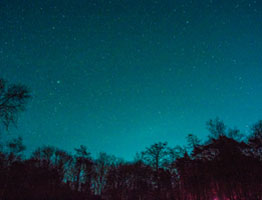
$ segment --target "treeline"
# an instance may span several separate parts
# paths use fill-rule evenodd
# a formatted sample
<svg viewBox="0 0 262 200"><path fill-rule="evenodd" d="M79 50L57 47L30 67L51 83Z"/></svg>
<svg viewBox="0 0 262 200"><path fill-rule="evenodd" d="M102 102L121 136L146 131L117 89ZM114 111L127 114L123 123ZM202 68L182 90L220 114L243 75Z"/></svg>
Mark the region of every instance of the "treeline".
<svg viewBox="0 0 262 200"><path fill-rule="evenodd" d="M25 147L21 137L2 145L0 153L0 199L7 200L99 200L211 200L262 200L262 121L259 121L252 126L249 136L244 137L238 129L229 129L218 119L207 121L207 127L210 133L206 141L200 141L196 136L191 134L187 136L188 145L184 147L179 146L171 147L161 142L151 145L142 152L136 154L134 161L128 162L102 152L97 158L92 158L86 147L82 145L72 154L55 147L47 146L36 149L29 158L25 159L23 154ZM22 86L10 86L0 79L0 119L4 127L8 128L10 123L14 123L18 113L24 109L27 101L30 97L28 90Z"/></svg>
<svg viewBox="0 0 262 200"><path fill-rule="evenodd" d="M252 132L248 138L244 138L238 130L227 129L222 121L217 119L207 122L210 133L208 140L201 143L198 138L191 134L187 136L188 143L187 147L179 147L169 148L166 143L156 143L147 148L142 152L137 154L133 162L127 162L102 152L96 159L92 158L86 147L82 146L75 149L74 156L63 150L53 147L47 146L36 149L29 159L23 159L24 146L21 138L15 139L7 144L3 149L0 156L0 199L47 199L82 199L129 200L206 200L215 199L244 200L258 200L262 198L262 121L257 122L252 128Z"/></svg>

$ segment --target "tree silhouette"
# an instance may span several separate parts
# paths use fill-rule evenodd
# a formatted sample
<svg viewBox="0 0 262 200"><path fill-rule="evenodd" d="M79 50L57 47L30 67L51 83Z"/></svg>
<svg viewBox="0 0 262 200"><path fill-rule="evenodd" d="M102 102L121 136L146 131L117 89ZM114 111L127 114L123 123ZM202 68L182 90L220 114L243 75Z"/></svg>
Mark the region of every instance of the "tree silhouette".
<svg viewBox="0 0 262 200"><path fill-rule="evenodd" d="M8 162L11 163L16 161L20 161L22 158L22 153L25 149L26 148L23 144L22 138L21 137L17 137L19 138L14 139L7 144L7 146L9 150Z"/></svg>
<svg viewBox="0 0 262 200"><path fill-rule="evenodd" d="M209 119L211 120L207 121L206 126L207 124L207 129L208 129L211 135L208 137L213 138L218 138L220 136L224 136L226 133L226 127L223 121L218 118L214 119Z"/></svg>
<svg viewBox="0 0 262 200"><path fill-rule="evenodd" d="M11 123L15 123L17 119L17 114L21 111L25 110L25 106L28 100L31 96L28 90L25 86L21 85L9 85L2 79L0 79L0 119L5 128L8 128Z"/></svg>
<svg viewBox="0 0 262 200"><path fill-rule="evenodd" d="M93 163L91 159L90 154L91 153L87 152L87 148L83 145L81 145L80 148L75 148L76 153L75 158L74 164L75 172L75 178L76 176L75 185L75 190L78 191L84 191L84 190L90 193L91 179L92 167Z"/></svg>
<svg viewBox="0 0 262 200"><path fill-rule="evenodd" d="M108 155L105 153L100 153L98 158L95 160L94 165L94 174L93 179L94 189L94 193L97 195L101 195L105 192L104 191L106 184L108 173L110 169L110 168L115 162L116 158L113 156Z"/></svg>
<svg viewBox="0 0 262 200"><path fill-rule="evenodd" d="M155 189L156 195L156 199L159 199L161 195L161 179L163 174L163 170L162 170L167 162L168 158L168 153L169 151L167 147L167 143L164 143L161 142L154 144L147 148L146 147L146 151L142 152L142 158L143 162L147 164L152 167L153 171L153 182Z"/></svg>
<svg viewBox="0 0 262 200"><path fill-rule="evenodd" d="M199 145L200 147L200 141L197 136L192 134L188 134L188 136L186 137L188 145L188 148L191 150L198 147Z"/></svg>

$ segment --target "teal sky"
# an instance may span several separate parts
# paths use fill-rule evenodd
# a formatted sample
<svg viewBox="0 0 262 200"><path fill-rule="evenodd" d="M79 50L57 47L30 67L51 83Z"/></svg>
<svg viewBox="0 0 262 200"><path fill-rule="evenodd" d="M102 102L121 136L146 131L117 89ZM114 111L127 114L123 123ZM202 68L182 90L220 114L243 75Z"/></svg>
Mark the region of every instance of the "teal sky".
<svg viewBox="0 0 262 200"><path fill-rule="evenodd" d="M218 117L231 127L238 127L248 135L250 125L262 118L262 55L262 2L247 0L154 0L62 0L29 1L19 0L1 0L0 5L0 77L12 83L22 83L29 87L33 95L26 112L21 115L16 128L12 128L3 137L22 136L29 152L42 145L53 145L71 152L81 144L85 144L94 156L101 151L131 160L136 152L140 152L147 146L159 141L167 141L170 146L185 144L186 134L193 133L203 139L207 134L205 124L208 119Z"/></svg>

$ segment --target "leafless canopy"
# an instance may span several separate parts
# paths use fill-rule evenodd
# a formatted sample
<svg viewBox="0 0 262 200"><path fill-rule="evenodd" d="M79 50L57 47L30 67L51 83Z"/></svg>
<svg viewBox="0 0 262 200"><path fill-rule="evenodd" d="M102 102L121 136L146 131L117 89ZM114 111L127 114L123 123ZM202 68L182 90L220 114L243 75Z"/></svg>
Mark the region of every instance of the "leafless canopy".
<svg viewBox="0 0 262 200"><path fill-rule="evenodd" d="M21 85L8 85L4 80L0 79L0 119L2 126L3 124L5 128L8 128L10 124L15 124L15 123L17 119L17 114L20 112L25 110L25 106L28 100L31 96L28 90L25 86Z"/></svg>

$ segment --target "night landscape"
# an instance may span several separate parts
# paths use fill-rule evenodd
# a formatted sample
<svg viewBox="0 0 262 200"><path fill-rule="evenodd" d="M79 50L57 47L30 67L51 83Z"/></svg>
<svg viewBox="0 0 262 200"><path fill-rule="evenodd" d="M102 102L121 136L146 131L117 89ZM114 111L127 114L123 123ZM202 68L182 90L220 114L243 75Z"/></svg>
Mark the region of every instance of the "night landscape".
<svg viewBox="0 0 262 200"><path fill-rule="evenodd" d="M33 0L0 0L0 200L262 200L262 1L258 0Z"/></svg>

